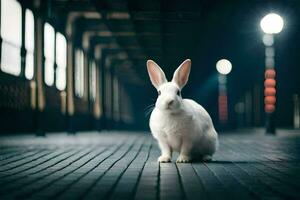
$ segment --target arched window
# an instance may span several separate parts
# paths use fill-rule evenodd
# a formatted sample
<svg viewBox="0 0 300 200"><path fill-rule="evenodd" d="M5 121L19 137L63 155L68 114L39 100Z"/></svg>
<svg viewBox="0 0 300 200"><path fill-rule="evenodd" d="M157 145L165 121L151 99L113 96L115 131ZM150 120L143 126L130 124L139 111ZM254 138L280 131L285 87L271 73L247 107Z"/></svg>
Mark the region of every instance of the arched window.
<svg viewBox="0 0 300 200"><path fill-rule="evenodd" d="M96 64L94 60L93 60L89 62L91 63L90 64L89 71L90 69L89 78L90 84L89 82L90 88L89 88L90 90L90 99L94 101L95 101L96 97L96 83L97 79L96 68Z"/></svg>
<svg viewBox="0 0 300 200"><path fill-rule="evenodd" d="M2 39L1 52L1 70L5 72L16 76L20 74L21 70L21 57L20 52L22 40L22 11L20 3L15 0L1 0L1 35Z"/></svg>
<svg viewBox="0 0 300 200"><path fill-rule="evenodd" d="M57 89L62 90L64 90L66 87L66 70L67 48L67 44L66 39L61 33L57 32L56 35L56 62L57 66L56 71L56 85Z"/></svg>
<svg viewBox="0 0 300 200"><path fill-rule="evenodd" d="M44 29L44 58L45 56L44 71L45 82L48 86L52 86L54 83L54 57L55 33L54 29L50 24L46 23L45 22Z"/></svg>
<svg viewBox="0 0 300 200"><path fill-rule="evenodd" d="M25 17L25 42L26 56L25 73L25 77L28 79L32 79L34 74L34 16L31 10L27 9L26 8Z"/></svg>
<svg viewBox="0 0 300 200"><path fill-rule="evenodd" d="M80 49L76 49L75 54L75 95L79 97L83 97L84 95L84 54L82 50Z"/></svg>

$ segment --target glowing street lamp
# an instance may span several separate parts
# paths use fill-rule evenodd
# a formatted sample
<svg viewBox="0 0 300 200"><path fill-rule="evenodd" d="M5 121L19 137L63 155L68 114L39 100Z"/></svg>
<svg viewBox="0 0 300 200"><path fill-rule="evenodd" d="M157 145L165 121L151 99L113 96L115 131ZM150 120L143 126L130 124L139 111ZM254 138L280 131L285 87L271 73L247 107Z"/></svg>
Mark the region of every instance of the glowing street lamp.
<svg viewBox="0 0 300 200"><path fill-rule="evenodd" d="M262 39L265 46L265 80L264 84L265 88L264 92L265 98L264 98L266 118L266 133L275 134L275 117L276 91L276 82L275 78L276 74L275 67L275 49L273 45L274 43L274 35L280 33L284 26L284 21L280 15L274 13L270 13L261 19L260 24L261 28L265 34L264 34Z"/></svg>
<svg viewBox="0 0 300 200"><path fill-rule="evenodd" d="M228 118L228 107L227 88L227 78L226 76L230 73L232 69L232 65L230 61L226 59L220 59L216 64L216 68L219 73L218 81L219 83L219 93L218 102L219 118L219 122L220 120L221 124L225 124L227 122Z"/></svg>
<svg viewBox="0 0 300 200"><path fill-rule="evenodd" d="M232 69L232 65L230 61L226 59L222 59L220 60L216 63L216 67L217 71L221 74L226 75L230 73Z"/></svg>
<svg viewBox="0 0 300 200"><path fill-rule="evenodd" d="M284 24L284 22L281 16L277 14L273 13L269 13L271 14L268 14L260 20L260 25L264 33L269 34L276 34L281 32L283 28Z"/></svg>

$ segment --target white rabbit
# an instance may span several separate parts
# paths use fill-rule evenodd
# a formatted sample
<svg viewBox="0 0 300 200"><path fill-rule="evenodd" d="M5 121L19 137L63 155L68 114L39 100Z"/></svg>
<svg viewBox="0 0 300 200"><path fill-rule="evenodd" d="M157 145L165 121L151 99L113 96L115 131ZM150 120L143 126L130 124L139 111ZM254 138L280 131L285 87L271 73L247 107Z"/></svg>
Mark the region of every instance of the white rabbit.
<svg viewBox="0 0 300 200"><path fill-rule="evenodd" d="M211 119L206 110L196 102L190 99L182 99L181 94L181 89L184 87L188 80L191 66L191 60L187 59L180 65L174 73L172 81L168 82L163 71L154 61L150 60L147 61L147 69L152 83L158 92L158 97L156 101L155 107L151 114L149 125L153 136L158 142L161 151L161 155L158 159L158 162L171 162L172 151L179 151L179 156L176 162L191 162L193 158L196 160L200 159L206 161L211 160L213 155L217 149L218 145L218 136Z"/></svg>

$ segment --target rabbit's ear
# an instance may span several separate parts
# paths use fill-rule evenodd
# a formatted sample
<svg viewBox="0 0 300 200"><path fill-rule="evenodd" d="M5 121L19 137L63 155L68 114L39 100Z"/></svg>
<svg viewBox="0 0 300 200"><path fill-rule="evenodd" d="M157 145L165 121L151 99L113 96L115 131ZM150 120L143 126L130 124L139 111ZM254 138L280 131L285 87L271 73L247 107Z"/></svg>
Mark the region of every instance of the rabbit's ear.
<svg viewBox="0 0 300 200"><path fill-rule="evenodd" d="M188 80L190 72L191 65L191 61L190 59L186 59L176 70L174 73L173 77L172 82L175 82L180 88L181 90L184 87Z"/></svg>
<svg viewBox="0 0 300 200"><path fill-rule="evenodd" d="M153 60L148 60L147 63L147 68L150 79L153 85L156 89L162 84L167 82L167 80L163 71Z"/></svg>

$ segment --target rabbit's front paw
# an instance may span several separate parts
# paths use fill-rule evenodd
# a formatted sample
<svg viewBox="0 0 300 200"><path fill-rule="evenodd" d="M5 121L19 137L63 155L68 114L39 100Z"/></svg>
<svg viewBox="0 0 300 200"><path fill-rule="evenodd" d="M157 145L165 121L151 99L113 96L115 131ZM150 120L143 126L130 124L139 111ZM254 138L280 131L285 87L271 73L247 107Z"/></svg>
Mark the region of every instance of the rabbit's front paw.
<svg viewBox="0 0 300 200"><path fill-rule="evenodd" d="M171 160L170 156L161 155L158 159L158 162L167 163L165 162L170 162Z"/></svg>
<svg viewBox="0 0 300 200"><path fill-rule="evenodd" d="M179 156L176 161L178 163L187 163L191 161L191 158L189 156L183 155L179 155Z"/></svg>

